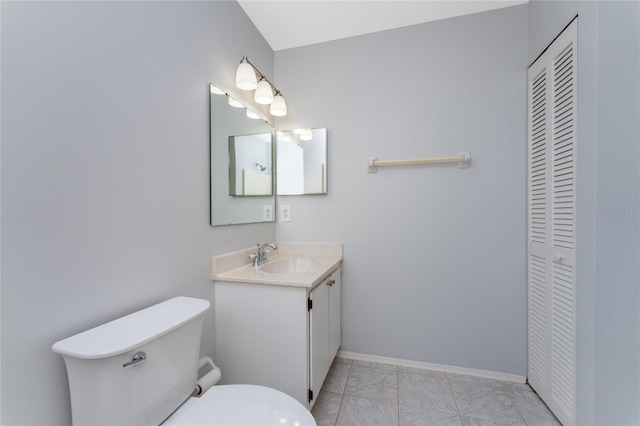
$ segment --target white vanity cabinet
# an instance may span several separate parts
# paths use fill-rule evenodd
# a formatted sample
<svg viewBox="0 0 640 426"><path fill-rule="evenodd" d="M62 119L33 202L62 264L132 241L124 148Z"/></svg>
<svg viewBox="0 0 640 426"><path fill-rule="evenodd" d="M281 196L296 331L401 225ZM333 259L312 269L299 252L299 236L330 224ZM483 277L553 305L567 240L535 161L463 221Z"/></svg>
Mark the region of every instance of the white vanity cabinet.
<svg viewBox="0 0 640 426"><path fill-rule="evenodd" d="M311 286L298 286L214 280L215 346L215 359L222 372L222 384L254 384L268 386L282 391L297 399L305 406L311 408L315 400L340 345L341 333L341 269L338 263L337 269Z"/></svg>

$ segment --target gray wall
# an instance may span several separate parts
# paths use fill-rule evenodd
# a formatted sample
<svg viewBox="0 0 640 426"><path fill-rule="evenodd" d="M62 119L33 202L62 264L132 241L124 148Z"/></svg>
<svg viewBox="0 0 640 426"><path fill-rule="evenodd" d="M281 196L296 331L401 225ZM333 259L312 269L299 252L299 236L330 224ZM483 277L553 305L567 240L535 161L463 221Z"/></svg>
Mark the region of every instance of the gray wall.
<svg viewBox="0 0 640 426"><path fill-rule="evenodd" d="M578 108L577 265L577 424L640 425L640 355L639 280L638 262L640 258L638 217L625 211L637 212L640 206L639 120L640 32L640 15L637 2L617 2L535 1L529 2L529 61L533 61L574 16L578 14Z"/></svg>
<svg viewBox="0 0 640 426"><path fill-rule="evenodd" d="M280 201L291 205L292 223L277 223L277 239L287 241L335 241L344 243L343 294L343 350L365 354L526 375L526 113L527 5L298 48L276 52L275 76L289 104L289 115L279 122L277 128L328 127L328 196L280 197ZM454 165L381 168L377 174L367 174L367 158L394 159L454 155L463 150L471 151L473 161L470 169L460 170Z"/></svg>
<svg viewBox="0 0 640 426"><path fill-rule="evenodd" d="M595 424L636 425L640 424L640 291L640 245L638 237L640 230L640 98L640 2L602 2L598 4L598 77L597 216L596 317Z"/></svg>
<svg viewBox="0 0 640 426"><path fill-rule="evenodd" d="M71 423L66 373L62 358L51 352L51 345L57 340L178 294L212 299L209 265L210 256L252 246L257 240L274 240L275 224L263 224L213 228L209 226L208 82L213 81L224 88L232 87L236 66L245 54L265 73L273 74L273 53L236 2L2 2L2 383L2 425L47 425ZM202 352L213 355L212 314L207 315Z"/></svg>

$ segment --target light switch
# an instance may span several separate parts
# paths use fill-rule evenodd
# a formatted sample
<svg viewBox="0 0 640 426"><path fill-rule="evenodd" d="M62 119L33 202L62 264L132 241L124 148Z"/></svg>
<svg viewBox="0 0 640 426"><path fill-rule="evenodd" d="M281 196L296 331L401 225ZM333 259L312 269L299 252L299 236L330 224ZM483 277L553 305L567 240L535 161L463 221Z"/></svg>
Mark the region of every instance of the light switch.
<svg viewBox="0 0 640 426"><path fill-rule="evenodd" d="M280 222L290 222L291 220L291 209L289 205L281 205L280 208Z"/></svg>
<svg viewBox="0 0 640 426"><path fill-rule="evenodd" d="M268 222L274 221L273 220L273 205L264 205L263 208L263 221Z"/></svg>

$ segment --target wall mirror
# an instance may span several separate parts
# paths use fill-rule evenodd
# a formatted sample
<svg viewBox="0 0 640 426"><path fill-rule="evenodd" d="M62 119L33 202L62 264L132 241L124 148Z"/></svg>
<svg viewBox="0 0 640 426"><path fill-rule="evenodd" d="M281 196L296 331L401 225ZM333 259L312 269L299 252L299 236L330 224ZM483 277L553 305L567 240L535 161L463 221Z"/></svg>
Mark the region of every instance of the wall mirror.
<svg viewBox="0 0 640 426"><path fill-rule="evenodd" d="M210 88L210 222L211 226L274 221L275 202L274 189L274 130L273 126L218 89L212 84Z"/></svg>
<svg viewBox="0 0 640 426"><path fill-rule="evenodd" d="M294 195L327 194L327 128L321 128L317 129L299 129L276 132L277 150L277 191L278 195Z"/></svg>

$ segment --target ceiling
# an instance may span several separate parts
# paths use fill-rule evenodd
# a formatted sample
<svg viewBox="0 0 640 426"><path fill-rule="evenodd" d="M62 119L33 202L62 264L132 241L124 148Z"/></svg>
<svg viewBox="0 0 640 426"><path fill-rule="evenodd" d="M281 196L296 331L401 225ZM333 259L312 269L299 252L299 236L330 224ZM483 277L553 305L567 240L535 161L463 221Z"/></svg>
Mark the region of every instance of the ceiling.
<svg viewBox="0 0 640 426"><path fill-rule="evenodd" d="M276 51L401 27L526 3L528 0L344 0L238 0L239 4L275 52Z"/></svg>

